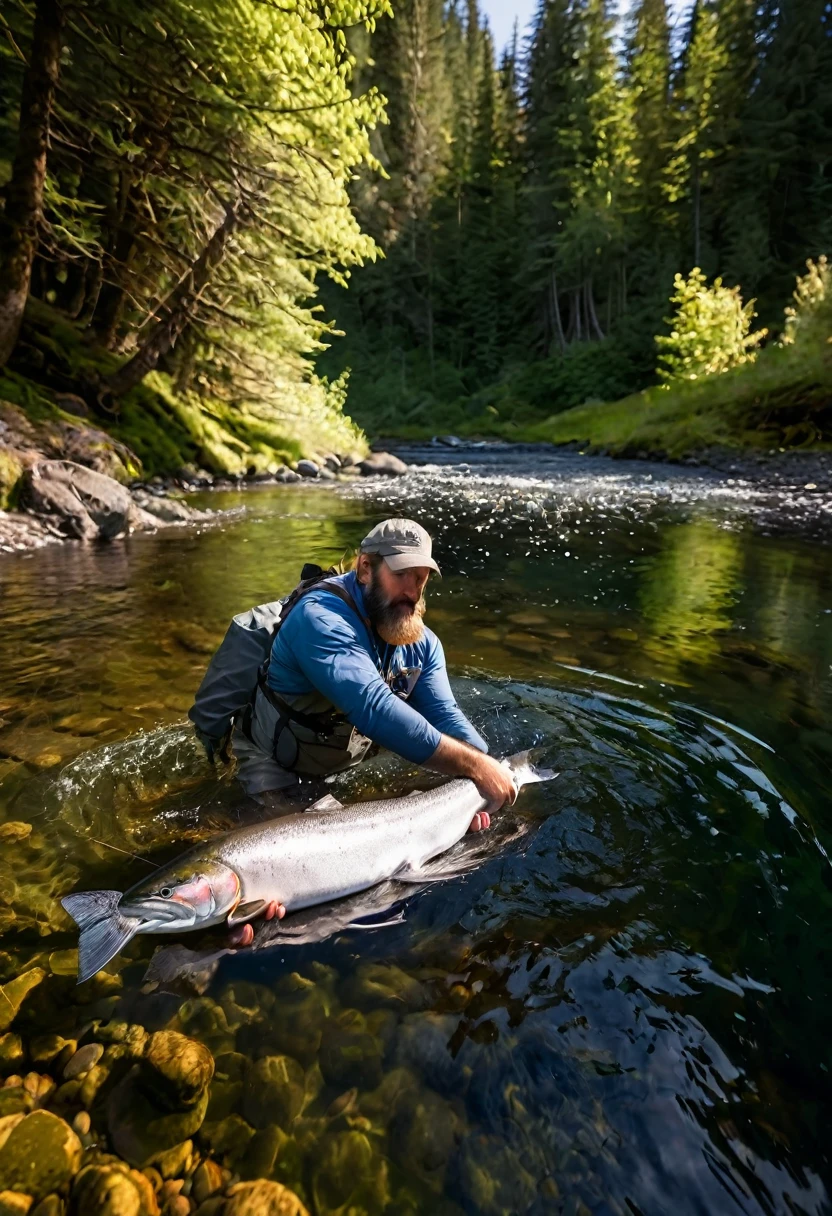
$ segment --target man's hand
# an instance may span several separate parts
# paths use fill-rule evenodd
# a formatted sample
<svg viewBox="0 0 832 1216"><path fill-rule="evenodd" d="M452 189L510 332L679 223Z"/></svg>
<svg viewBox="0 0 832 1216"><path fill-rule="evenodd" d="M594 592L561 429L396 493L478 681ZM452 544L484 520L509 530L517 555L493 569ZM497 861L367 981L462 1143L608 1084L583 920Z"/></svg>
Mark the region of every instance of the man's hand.
<svg viewBox="0 0 832 1216"><path fill-rule="evenodd" d="M450 776L467 777L474 781L487 805L486 810L472 820L471 830L478 830L489 825L491 812L498 810L507 803L513 804L517 796L517 789L511 771L502 763L468 745L443 735L438 747L426 763L426 767Z"/></svg>
<svg viewBox="0 0 832 1216"><path fill-rule="evenodd" d="M254 938L254 929L251 923L246 923L233 930L229 937L229 945L233 947L242 947L251 945ZM277 901L272 901L267 905L262 914L262 919L268 921L276 918L282 920L286 913L285 907Z"/></svg>
<svg viewBox="0 0 832 1216"><path fill-rule="evenodd" d="M512 773L506 766L487 755L479 754L480 763L471 775L482 797L487 803L487 812L495 812L507 803L511 805L516 801L517 790Z"/></svg>

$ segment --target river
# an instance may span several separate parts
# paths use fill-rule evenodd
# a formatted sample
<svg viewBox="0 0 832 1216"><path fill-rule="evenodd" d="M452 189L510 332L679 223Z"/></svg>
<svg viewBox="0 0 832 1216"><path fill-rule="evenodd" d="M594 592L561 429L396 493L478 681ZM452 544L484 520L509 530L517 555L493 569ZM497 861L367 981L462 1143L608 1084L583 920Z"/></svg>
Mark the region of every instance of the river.
<svg viewBox="0 0 832 1216"><path fill-rule="evenodd" d="M346 932L321 944L238 953L224 958L205 996L184 998L143 984L158 939L136 938L113 966L112 990L84 997L65 976L60 1004L34 1000L20 1015L23 1034L72 1033L89 1017L123 1016L151 1028L175 1024L242 1069L262 1055L289 1055L304 1074L304 1112L284 1119L282 1151L260 1167L224 1148L231 1169L270 1172L304 1196L315 1216L349 1212L497 1216L501 1213L828 1213L832 943L830 768L832 761L832 551L828 544L829 496L803 486L771 488L711 473L521 449L409 449L400 453L429 467L404 479L335 487L308 484L196 496L194 502L232 512L211 525L135 536L105 548L55 547L0 563L0 981L77 943L56 898L74 888L126 887L147 871L140 857L160 861L218 829L258 817L227 774L207 767L184 722L193 691L231 615L290 589L304 561L337 562L380 517L408 513L431 529L444 578L430 585L427 621L441 637L461 704L498 754L536 744L561 775L553 784L526 788L476 871L413 896L401 924L372 932ZM387 756L332 784L342 800L408 790L425 777ZM239 1111L227 1078L205 1133Z"/></svg>

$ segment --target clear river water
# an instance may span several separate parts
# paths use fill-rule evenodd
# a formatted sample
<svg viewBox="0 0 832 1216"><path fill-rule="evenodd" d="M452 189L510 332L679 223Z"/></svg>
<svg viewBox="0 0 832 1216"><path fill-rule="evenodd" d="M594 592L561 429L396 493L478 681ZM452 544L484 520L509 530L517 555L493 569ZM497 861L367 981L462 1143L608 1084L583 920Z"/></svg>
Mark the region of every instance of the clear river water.
<svg viewBox="0 0 832 1216"><path fill-rule="evenodd" d="M73 1032L94 1017L120 1016L153 1029L170 1025L208 1043L218 1067L201 1144L243 1177L271 1176L294 1187L315 1216L562 1214L830 1213L832 850L832 558L829 497L810 487L765 488L701 471L492 447L403 451L426 468L405 478L203 494L194 501L229 513L203 528L174 528L95 549L66 544L0 563L0 983L37 962L65 978L60 1000L32 997L15 1025L26 1035ZM431 529L444 577L429 587L427 623L441 636L459 701L497 754L535 746L560 775L552 784L528 787L491 833L478 870L412 895L399 925L296 947L277 945L226 955L205 991L171 991L144 978L159 939L138 937L108 969L113 979L75 989L70 973L76 934L56 900L74 888L127 888L157 862L224 828L263 817L226 771L209 768L184 719L207 661L232 614L288 591L305 561L337 562L379 518L411 514ZM299 1094L280 1115L280 1151L257 1153L265 1128L240 1102L240 1072L262 1056L286 1056ZM405 792L434 779L384 756L331 784L342 801Z"/></svg>

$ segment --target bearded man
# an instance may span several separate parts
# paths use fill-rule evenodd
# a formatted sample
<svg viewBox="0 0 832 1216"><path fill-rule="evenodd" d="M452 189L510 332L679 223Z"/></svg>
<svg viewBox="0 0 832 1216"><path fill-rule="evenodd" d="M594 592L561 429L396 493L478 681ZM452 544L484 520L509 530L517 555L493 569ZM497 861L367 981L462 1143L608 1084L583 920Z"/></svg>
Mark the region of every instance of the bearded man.
<svg viewBox="0 0 832 1216"><path fill-rule="evenodd" d="M487 754L487 745L459 708L450 689L442 646L435 634L423 625L425 587L432 572L439 573L428 532L412 520L394 518L375 526L361 543L354 571L321 580L288 605L273 643L265 679L261 681L242 730L235 730L234 745L239 777L249 793L256 797L292 786L302 777L320 777L346 769L382 747L410 761L446 775L473 779L489 807L472 820L471 831L489 827L490 812L515 799L516 792L510 771Z"/></svg>

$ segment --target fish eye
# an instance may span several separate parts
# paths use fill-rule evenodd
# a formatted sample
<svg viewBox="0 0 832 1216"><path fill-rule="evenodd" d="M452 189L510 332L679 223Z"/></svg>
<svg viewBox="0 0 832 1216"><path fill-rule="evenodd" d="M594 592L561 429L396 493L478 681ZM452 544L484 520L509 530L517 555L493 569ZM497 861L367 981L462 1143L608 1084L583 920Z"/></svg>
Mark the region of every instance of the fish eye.
<svg viewBox="0 0 832 1216"><path fill-rule="evenodd" d="M172 888L168 887L164 887L159 892L160 896L164 898L170 898L173 893Z"/></svg>

